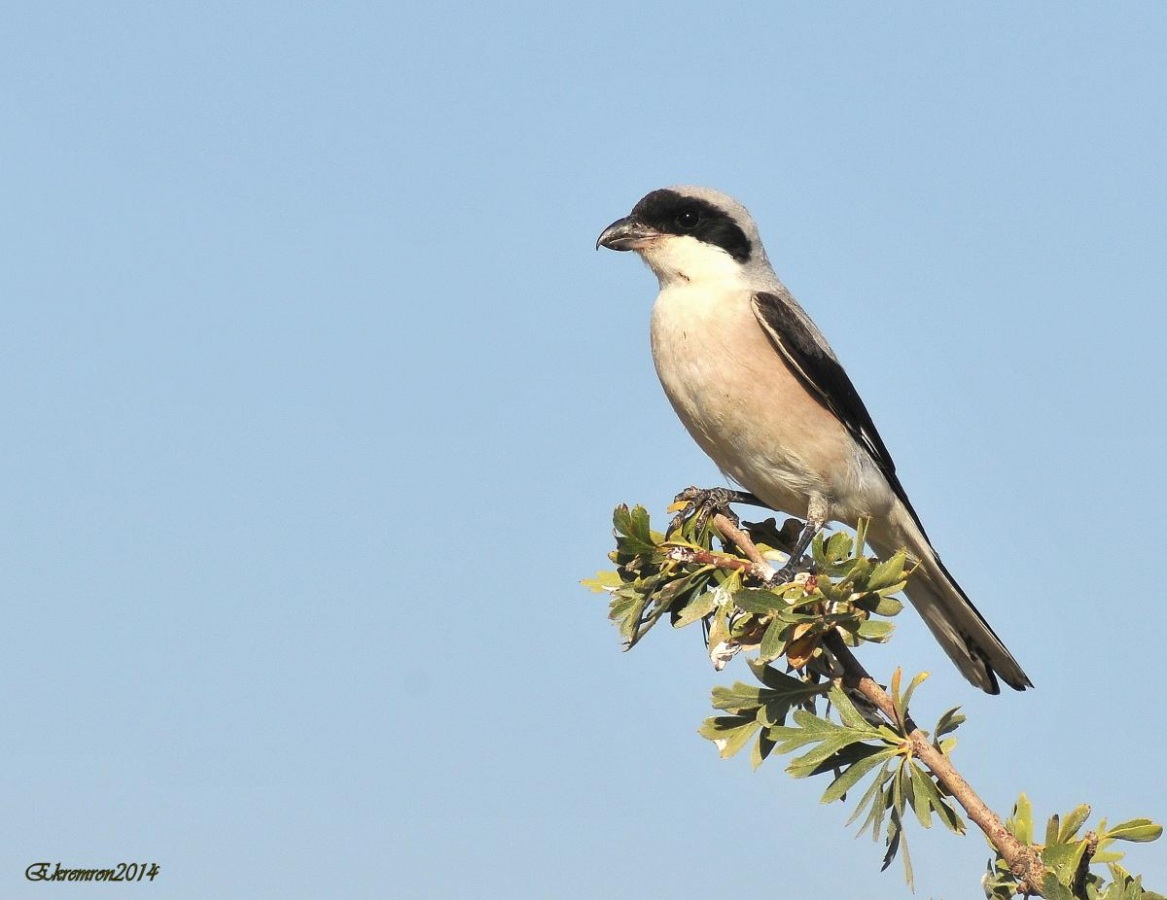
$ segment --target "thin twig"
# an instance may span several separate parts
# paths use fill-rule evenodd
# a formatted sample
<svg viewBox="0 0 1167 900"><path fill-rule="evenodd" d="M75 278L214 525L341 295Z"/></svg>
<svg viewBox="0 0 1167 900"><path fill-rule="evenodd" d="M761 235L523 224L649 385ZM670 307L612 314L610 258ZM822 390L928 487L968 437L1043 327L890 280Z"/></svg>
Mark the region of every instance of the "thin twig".
<svg viewBox="0 0 1167 900"><path fill-rule="evenodd" d="M742 572L765 582L775 571L763 560L761 565L724 553L685 546L674 546L667 551L671 559L681 562Z"/></svg>
<svg viewBox="0 0 1167 900"><path fill-rule="evenodd" d="M736 545L753 564L755 568L754 574L765 582L771 581L777 573L767 560L763 556L756 546L747 532L742 529L727 516L721 513L713 515L712 523L721 537Z"/></svg>

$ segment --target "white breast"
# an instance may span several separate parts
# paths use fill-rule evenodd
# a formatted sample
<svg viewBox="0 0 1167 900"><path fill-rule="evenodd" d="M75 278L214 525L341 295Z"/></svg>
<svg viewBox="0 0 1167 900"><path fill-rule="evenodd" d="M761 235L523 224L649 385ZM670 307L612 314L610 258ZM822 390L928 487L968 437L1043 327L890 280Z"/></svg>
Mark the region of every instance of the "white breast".
<svg viewBox="0 0 1167 900"><path fill-rule="evenodd" d="M672 405L691 435L726 475L773 506L798 517L806 515L808 500L815 495L829 504L832 518L849 521L861 514L881 514L891 505L890 490L870 458L857 447L836 417L809 394L761 329L750 306L752 291L732 284L719 291L682 282L670 284L658 296L652 312L652 348L658 376Z"/></svg>

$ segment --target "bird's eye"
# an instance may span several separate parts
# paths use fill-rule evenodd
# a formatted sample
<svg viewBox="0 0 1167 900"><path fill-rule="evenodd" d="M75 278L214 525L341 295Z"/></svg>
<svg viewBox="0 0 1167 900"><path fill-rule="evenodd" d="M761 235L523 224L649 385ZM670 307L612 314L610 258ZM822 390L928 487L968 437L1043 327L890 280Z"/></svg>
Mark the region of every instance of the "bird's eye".
<svg viewBox="0 0 1167 900"><path fill-rule="evenodd" d="M681 212L677 215L675 220L677 227L683 231L690 231L697 227L700 220L700 214L693 210L686 210Z"/></svg>

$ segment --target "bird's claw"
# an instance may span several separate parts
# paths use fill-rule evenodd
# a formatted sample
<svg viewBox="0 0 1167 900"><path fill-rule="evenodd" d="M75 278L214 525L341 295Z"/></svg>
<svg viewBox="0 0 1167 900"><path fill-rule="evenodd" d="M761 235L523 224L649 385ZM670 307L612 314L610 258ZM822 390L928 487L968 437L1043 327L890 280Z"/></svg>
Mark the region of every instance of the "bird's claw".
<svg viewBox="0 0 1167 900"><path fill-rule="evenodd" d="M769 579L768 586L774 586L789 584L795 580L796 573L793 566L788 562L786 565L776 571L773 576Z"/></svg>
<svg viewBox="0 0 1167 900"><path fill-rule="evenodd" d="M695 487L690 487L677 494L668 510L677 513L669 525L669 533L677 531L691 519L699 530L713 515L720 514L725 515L733 524L735 528L740 526L740 520L730 507L730 503L738 499L739 493L726 488L703 489Z"/></svg>

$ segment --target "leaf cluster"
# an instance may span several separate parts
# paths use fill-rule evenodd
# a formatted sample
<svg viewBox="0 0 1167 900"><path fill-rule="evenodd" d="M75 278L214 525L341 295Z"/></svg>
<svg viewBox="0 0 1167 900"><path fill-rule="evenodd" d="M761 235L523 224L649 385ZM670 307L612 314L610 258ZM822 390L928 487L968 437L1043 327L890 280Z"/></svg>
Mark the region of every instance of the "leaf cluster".
<svg viewBox="0 0 1167 900"><path fill-rule="evenodd" d="M709 647L758 648L764 662L784 657L797 670L820 656L823 636L838 629L852 646L865 641L886 642L894 629L887 618L899 614L904 604L892 596L902 590L909 575L902 552L883 562L854 553L856 542L843 531L826 538L817 536L811 547L813 573L803 572L786 584L769 584L748 574L748 563L735 548L720 543L708 523L692 516L667 535L652 530L646 509L621 505L614 511L613 522L617 547L608 557L617 566L583 582L587 587L610 594L609 615L630 649L667 613L676 628L703 621ZM780 531L773 520L743 524L761 553L771 558L791 546L800 524L790 519Z"/></svg>
<svg viewBox="0 0 1167 900"><path fill-rule="evenodd" d="M1023 792L1005 823L1009 831L1022 842L1037 849L1047 870L1041 885L1041 894L1048 900L1167 900L1164 895L1143 888L1140 877L1133 876L1119 864L1125 855L1113 847L1119 841L1142 843L1156 840L1162 835L1162 827L1144 818L1133 819L1111 826L1103 818L1093 830L1081 833L1092 810L1084 803L1063 816L1054 813L1047 821L1042 844L1036 841L1035 822L1031 801ZM1021 891L1018 879L998 852L983 880L986 896L992 900L1007 900ZM1109 879L1092 870L1090 866L1105 866Z"/></svg>
<svg viewBox="0 0 1167 900"><path fill-rule="evenodd" d="M627 649L635 645L665 613L671 613L676 625L682 612L719 582L718 570L712 565L685 565L669 555L676 542L666 542L664 535L651 529L648 512L640 505L631 509L625 504L614 510L613 523L617 547L608 557L617 566L614 571L599 571L593 579L584 580L584 586L610 594L609 617L616 625ZM708 525L702 527L699 535L693 535L691 530L679 541L697 546L712 544L712 533Z"/></svg>
<svg viewBox="0 0 1167 900"><path fill-rule="evenodd" d="M794 778L833 774L820 802L841 801L866 778L870 779L847 824L861 820L859 833L870 832L874 840L885 837L884 869L901 851L906 880L913 883L912 868L903 826L909 810L926 829L932 827L933 815L950 831L962 835L966 827L949 795L915 755L908 709L911 696L926 676L918 675L902 693L898 669L889 688L896 714L894 722L872 710L866 710L837 684L809 685L757 660L749 660L749 667L764 687L760 688L740 683L713 689L713 706L729 714L707 719L699 733L714 742L724 759L752 743L751 760L756 769L774 750L781 754L801 753L792 759L785 770ZM965 719L956 708L944 713L934 730L933 746L945 755L956 745L952 733ZM819 701L825 699L825 710L818 709Z"/></svg>

